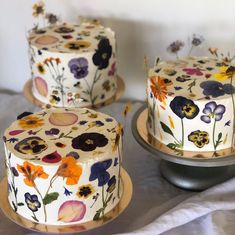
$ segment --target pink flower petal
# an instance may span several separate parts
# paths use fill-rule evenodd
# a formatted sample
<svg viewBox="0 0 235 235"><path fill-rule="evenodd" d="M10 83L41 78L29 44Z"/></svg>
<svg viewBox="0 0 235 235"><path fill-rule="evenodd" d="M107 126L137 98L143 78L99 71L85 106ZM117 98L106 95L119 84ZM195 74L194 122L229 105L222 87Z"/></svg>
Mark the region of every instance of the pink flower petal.
<svg viewBox="0 0 235 235"><path fill-rule="evenodd" d="M39 94L45 97L46 97L48 93L48 89L46 81L42 78L40 77L35 77L34 80L35 86Z"/></svg>
<svg viewBox="0 0 235 235"><path fill-rule="evenodd" d="M42 161L48 163L56 163L60 161L61 161L61 155L56 151L47 155L42 158Z"/></svg>
<svg viewBox="0 0 235 235"><path fill-rule="evenodd" d="M86 212L86 207L84 203L80 201L74 200L70 200L65 202L60 206L58 213L58 221L61 221L67 223L71 222L75 222L79 221L83 219Z"/></svg>
<svg viewBox="0 0 235 235"><path fill-rule="evenodd" d="M12 130L14 131L10 131L9 134L9 135L14 136L19 134L25 131L23 130Z"/></svg>
<svg viewBox="0 0 235 235"><path fill-rule="evenodd" d="M51 113L51 114L49 118L49 122L53 125L58 126L67 126L72 125L76 123L78 119L78 116L76 114L67 112L68 113L58 113L55 112Z"/></svg>

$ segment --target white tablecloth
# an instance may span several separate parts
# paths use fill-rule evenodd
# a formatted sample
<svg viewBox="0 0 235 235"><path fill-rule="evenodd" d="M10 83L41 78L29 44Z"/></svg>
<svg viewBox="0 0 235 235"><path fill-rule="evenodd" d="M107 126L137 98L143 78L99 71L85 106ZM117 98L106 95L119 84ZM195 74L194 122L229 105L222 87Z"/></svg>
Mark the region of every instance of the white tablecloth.
<svg viewBox="0 0 235 235"><path fill-rule="evenodd" d="M159 168L159 160L152 158L150 153L143 149L135 140L132 135L131 128L131 119L134 113L143 103L137 101L133 103L133 110L128 119L126 126L125 135L124 160L123 165L130 175L133 181L134 189L132 201L126 211L115 220L104 226L95 230L83 233L86 235L93 235L102 234L106 235L113 234L122 234L155 235L159 234L168 235L196 235L200 234L207 235L216 234L220 235L229 234L235 234L235 179L232 179L222 184L216 186L201 193L196 193L185 191L174 186L165 181L160 175ZM23 96L19 94L11 94L2 92L0 95L0 134L2 136L5 129L11 122L15 120L16 116L24 111L36 111L37 109L27 102ZM18 235L25 234L30 235L35 233L20 227L10 221L0 212L0 235L16 234ZM123 121L122 113L125 102L118 102L103 108L99 110L113 116L119 121ZM1 179L5 174L3 161L4 157L3 146L1 142L0 173Z"/></svg>

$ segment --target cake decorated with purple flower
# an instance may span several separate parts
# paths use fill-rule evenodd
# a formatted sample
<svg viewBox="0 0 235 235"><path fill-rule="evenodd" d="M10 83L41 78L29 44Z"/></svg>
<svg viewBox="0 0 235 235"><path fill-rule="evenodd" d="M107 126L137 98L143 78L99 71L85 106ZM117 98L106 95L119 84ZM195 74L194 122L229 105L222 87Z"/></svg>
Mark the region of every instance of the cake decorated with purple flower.
<svg viewBox="0 0 235 235"><path fill-rule="evenodd" d="M115 33L110 29L97 24L87 22L80 25L69 24L53 25L41 29L36 28L30 32L28 37L29 45L30 62L32 74L32 82L33 80L32 92L35 98L45 104L50 104L57 107L93 107L106 101L114 98L117 89L116 66L116 44Z"/></svg>
<svg viewBox="0 0 235 235"><path fill-rule="evenodd" d="M233 84L233 79L235 72L235 66L228 61L224 61L217 59L202 57L188 57L172 61L166 61L158 62L153 68L149 70L148 79L147 95L148 99L148 120L147 125L149 134L160 142L172 150L201 151L216 151L231 148L234 143L234 98L235 88Z"/></svg>
<svg viewBox="0 0 235 235"><path fill-rule="evenodd" d="M19 116L17 120L5 131L4 138L8 185L8 198L10 205L15 212L33 222L52 225L68 225L78 223L83 223L94 220L104 219L106 214L117 206L122 195L123 188L120 176L122 153L122 129L120 124L113 118L107 115L84 108L70 109L58 108L54 109L43 110L33 114L26 112Z"/></svg>

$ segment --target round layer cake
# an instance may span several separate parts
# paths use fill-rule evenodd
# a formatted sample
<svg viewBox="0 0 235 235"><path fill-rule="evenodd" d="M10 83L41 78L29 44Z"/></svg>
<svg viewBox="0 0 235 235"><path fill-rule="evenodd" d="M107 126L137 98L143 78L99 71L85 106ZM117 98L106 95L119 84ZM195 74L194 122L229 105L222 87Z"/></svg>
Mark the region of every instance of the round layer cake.
<svg viewBox="0 0 235 235"><path fill-rule="evenodd" d="M17 120L6 130L4 136L9 193L8 199L11 206L15 212L24 217L35 222L53 225L64 225L102 219L106 213L113 209L118 203L122 194L122 185L120 179L120 172L122 152L122 139L120 126L115 119L107 115L84 108L76 109L69 109L60 108L56 109L44 110L33 114L25 113L19 116Z"/></svg>
<svg viewBox="0 0 235 235"><path fill-rule="evenodd" d="M34 97L45 104L51 104L57 107L88 107L103 103L108 100L112 99L115 95L117 87L116 76L116 46L115 33L109 28L105 28L100 25L96 25L89 23L84 23L80 25L71 25L65 24L34 30L30 33L28 38L30 50L29 49L33 84L32 90Z"/></svg>
<svg viewBox="0 0 235 235"><path fill-rule="evenodd" d="M202 57L189 57L180 60L164 62L159 62L154 68L150 69L149 73L147 93L148 99L148 130L150 135L171 149L177 149L191 151L215 151L233 147L234 103L234 97L235 88L233 85L233 76L235 71L235 67L231 64L214 59Z"/></svg>

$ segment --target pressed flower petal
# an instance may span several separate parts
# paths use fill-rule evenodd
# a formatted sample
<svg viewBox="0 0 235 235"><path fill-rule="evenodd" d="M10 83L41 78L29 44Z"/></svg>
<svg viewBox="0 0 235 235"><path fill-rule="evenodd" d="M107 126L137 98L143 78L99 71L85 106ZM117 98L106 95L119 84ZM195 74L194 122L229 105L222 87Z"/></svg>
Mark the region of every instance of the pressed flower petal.
<svg viewBox="0 0 235 235"><path fill-rule="evenodd" d="M206 123L210 123L211 121L211 120L210 116L204 115L202 115L201 118L202 121Z"/></svg>
<svg viewBox="0 0 235 235"><path fill-rule="evenodd" d="M71 222L76 222L82 220L85 215L86 211L86 206L83 202L74 200L70 200L63 203L60 207L58 213L58 221L61 221L66 223Z"/></svg>
<svg viewBox="0 0 235 235"><path fill-rule="evenodd" d="M10 131L9 134L9 135L14 136L22 133L23 132L25 131L23 130L12 130L14 131Z"/></svg>
<svg viewBox="0 0 235 235"><path fill-rule="evenodd" d="M204 108L202 112L207 115L211 115L212 113L212 112L211 108Z"/></svg>
<svg viewBox="0 0 235 235"><path fill-rule="evenodd" d="M203 90L203 94L207 96L212 96L214 98L221 96L223 96L225 93L228 94L226 91L230 92L233 91L229 88L228 90L225 86L225 85L229 85L231 84L227 84L223 85L223 84L217 81L208 80L210 81L205 81L200 84L200 86Z"/></svg>
<svg viewBox="0 0 235 235"><path fill-rule="evenodd" d="M51 163L56 163L60 161L61 161L61 156L56 150L55 152L48 154L42 158L43 163L44 162Z"/></svg>
<svg viewBox="0 0 235 235"><path fill-rule="evenodd" d="M35 185L35 183L31 180L27 178L25 178L24 181L25 184L31 187L34 187Z"/></svg>
<svg viewBox="0 0 235 235"><path fill-rule="evenodd" d="M78 116L76 114L67 112L68 113L58 113L54 112L50 114L49 121L52 125L59 126L67 126L72 125L76 123L78 119Z"/></svg>
<svg viewBox="0 0 235 235"><path fill-rule="evenodd" d="M229 77L228 75L224 74L214 74L213 76L216 80L223 81L227 80Z"/></svg>
<svg viewBox="0 0 235 235"><path fill-rule="evenodd" d="M217 107L216 102L212 101L213 102L210 102L205 105L205 109L210 109L211 111L211 113L215 111L216 107Z"/></svg>
<svg viewBox="0 0 235 235"><path fill-rule="evenodd" d="M220 121L222 119L223 115L221 114L215 114L214 118L215 118L216 121Z"/></svg>
<svg viewBox="0 0 235 235"><path fill-rule="evenodd" d="M37 90L39 94L45 97L47 97L48 91L48 87L46 82L43 78L39 77L35 77L34 79L34 83Z"/></svg>
<svg viewBox="0 0 235 235"><path fill-rule="evenodd" d="M170 126L173 130L175 128L173 120L171 116L168 116L170 125Z"/></svg>
<svg viewBox="0 0 235 235"><path fill-rule="evenodd" d="M223 87L223 89L226 94L230 94L230 95L235 93L235 87L230 84L224 84Z"/></svg>
<svg viewBox="0 0 235 235"><path fill-rule="evenodd" d="M224 114L225 110L225 106L223 105L217 105L216 109L214 111L215 114L222 114L220 115Z"/></svg>
<svg viewBox="0 0 235 235"><path fill-rule="evenodd" d="M77 184L78 181L82 173L82 168L81 166L77 164L77 162L75 158L71 156L69 156L62 159L62 162L58 169L56 174L61 177L66 178L66 184L71 185Z"/></svg>

